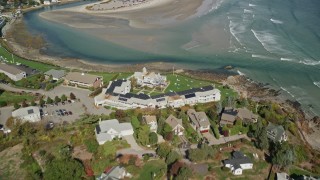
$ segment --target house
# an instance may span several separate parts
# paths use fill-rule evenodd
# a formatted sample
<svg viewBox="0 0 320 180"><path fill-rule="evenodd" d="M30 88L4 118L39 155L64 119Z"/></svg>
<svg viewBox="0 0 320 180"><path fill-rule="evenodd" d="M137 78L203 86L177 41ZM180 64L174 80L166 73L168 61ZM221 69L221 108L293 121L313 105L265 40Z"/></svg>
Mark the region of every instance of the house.
<svg viewBox="0 0 320 180"><path fill-rule="evenodd" d="M187 112L187 114L191 123L191 125L197 132L204 133L209 132L210 128L210 123L208 118L205 112L197 112L193 109L189 109Z"/></svg>
<svg viewBox="0 0 320 180"><path fill-rule="evenodd" d="M266 128L267 132L267 134L268 138L273 141L276 142L288 141L287 140L287 136L285 132L285 128L284 130L283 126L279 125L275 125L271 123L270 122Z"/></svg>
<svg viewBox="0 0 320 180"><path fill-rule="evenodd" d="M12 112L12 117L18 119L23 120L21 121L37 122L41 120L40 112L39 107L33 106L28 106L30 107L21 108L16 110Z"/></svg>
<svg viewBox="0 0 320 180"><path fill-rule="evenodd" d="M100 175L101 176L95 179L100 180L114 180L125 179L123 178L127 177L129 178L133 176L131 174L126 172L125 168L120 166L114 166L116 167L108 168L104 171L106 172L104 172Z"/></svg>
<svg viewBox="0 0 320 180"><path fill-rule="evenodd" d="M234 109L230 107L226 107L225 109L224 107L224 110L221 116L220 122L220 126L226 125L228 124L233 125L235 122L238 112Z"/></svg>
<svg viewBox="0 0 320 180"><path fill-rule="evenodd" d="M183 135L184 131L184 128L182 123L182 119L178 119L172 115L170 115L165 121L168 125L169 123L170 128L171 126L175 135Z"/></svg>
<svg viewBox="0 0 320 180"><path fill-rule="evenodd" d="M48 0L44 0L43 4L46 5L50 5L52 3Z"/></svg>
<svg viewBox="0 0 320 180"><path fill-rule="evenodd" d="M149 125L151 133L152 132L157 132L157 127L158 129L156 116L147 115L143 115L145 116L142 116L143 121L148 125Z"/></svg>
<svg viewBox="0 0 320 180"><path fill-rule="evenodd" d="M243 108L238 108L237 110L238 112L237 117L241 119L244 123L256 123L258 119L258 115L254 114L249 110L245 107Z"/></svg>
<svg viewBox="0 0 320 180"><path fill-rule="evenodd" d="M138 94L130 93L131 87L131 80L116 80L109 83L108 87L103 89L101 94L95 96L94 100L96 106L110 106L115 108L122 109L147 108L160 108L158 109L169 107L177 108L185 105L186 104L191 104L211 102L220 100L220 91L216 89L212 86L207 86L199 88L191 88L193 89L177 92L170 92L153 96L147 95L142 93Z"/></svg>
<svg viewBox="0 0 320 180"><path fill-rule="evenodd" d="M289 180L290 178L290 177L287 173L281 172L283 173L276 173L276 180Z"/></svg>
<svg viewBox="0 0 320 180"><path fill-rule="evenodd" d="M103 83L103 77L101 76L94 75L82 73L76 72L69 72L65 77L65 83L77 86L85 87L89 88L91 87L95 88L102 87Z"/></svg>
<svg viewBox="0 0 320 180"><path fill-rule="evenodd" d="M120 122L116 119L110 119L112 120L108 120L100 121L98 125L96 125L95 131L97 142L98 140L99 145L101 145L108 141L112 141L115 138L120 138L124 136L132 135L134 132L131 123L118 123Z"/></svg>
<svg viewBox="0 0 320 180"><path fill-rule="evenodd" d="M225 167L230 168L233 174L236 175L241 175L243 170L250 169L254 168L253 167L253 164L251 160L251 159L246 156L240 151L234 151L232 154L232 158L223 161Z"/></svg>
<svg viewBox="0 0 320 180"><path fill-rule="evenodd" d="M44 73L46 77L46 79L49 79L50 76L52 76L52 79L57 81L63 78L66 74L67 73L63 70L58 70L52 69Z"/></svg>
<svg viewBox="0 0 320 180"><path fill-rule="evenodd" d="M238 119L242 120L245 123L256 123L258 119L258 115L254 114L249 110L246 108L237 108L237 109L230 107L226 107L223 112L221 116L220 125L228 125L226 124L234 125L234 124L237 118Z"/></svg>
<svg viewBox="0 0 320 180"><path fill-rule="evenodd" d="M157 74L153 72L148 72L146 68L144 67L142 71L143 72L135 72L133 76L131 77L133 77L137 80L137 84L141 86L147 86L152 88L156 86L162 87L167 85L166 80L166 76L161 76L159 73Z"/></svg>
<svg viewBox="0 0 320 180"><path fill-rule="evenodd" d="M0 63L0 73L3 73L7 76L14 81L18 81L26 77L26 72L12 65L9 65L4 63Z"/></svg>

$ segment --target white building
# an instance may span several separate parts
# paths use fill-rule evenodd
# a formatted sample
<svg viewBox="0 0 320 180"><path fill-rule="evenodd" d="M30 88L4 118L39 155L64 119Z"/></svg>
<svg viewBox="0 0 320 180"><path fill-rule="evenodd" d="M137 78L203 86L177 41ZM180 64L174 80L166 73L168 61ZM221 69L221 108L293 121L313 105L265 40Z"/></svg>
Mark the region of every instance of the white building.
<svg viewBox="0 0 320 180"><path fill-rule="evenodd" d="M142 71L143 72L135 72L133 76L137 81L137 84L141 86L147 86L153 88L151 87L160 86L166 86L167 84L166 80L166 76L161 76L159 73L157 74L153 72L148 72L146 68L144 67Z"/></svg>
<svg viewBox="0 0 320 180"><path fill-rule="evenodd" d="M131 123L118 123L120 122L116 119L111 119L113 120L108 120L100 121L98 125L96 125L95 131L97 142L98 140L99 145L101 145L108 141L112 141L115 138L120 138L124 136L132 135L134 132Z"/></svg>
<svg viewBox="0 0 320 180"><path fill-rule="evenodd" d="M151 133L152 132L157 132L157 128L158 128L156 116L147 115L143 115L145 116L142 116L143 121L148 125L149 125Z"/></svg>
<svg viewBox="0 0 320 180"><path fill-rule="evenodd" d="M113 167L109 169L109 168L104 171L106 172L104 172L100 175L101 176L96 179L98 180L116 180L128 178L128 179L132 177L132 175L130 173L126 172L125 168L124 167L116 166L114 167Z"/></svg>
<svg viewBox="0 0 320 180"><path fill-rule="evenodd" d="M285 129L284 130L283 126L279 125L275 125L271 123L270 122L266 128L267 132L267 134L268 138L273 141L276 142L280 142L280 143L284 141L287 141L287 137L288 138L286 134Z"/></svg>
<svg viewBox="0 0 320 180"><path fill-rule="evenodd" d="M224 166L231 169L231 170L234 175L241 175L243 170L251 169L253 168L253 164L250 158L249 158L242 153L243 152L238 151L234 151L232 154L232 158L227 160L224 160Z"/></svg>
<svg viewBox="0 0 320 180"><path fill-rule="evenodd" d="M175 117L172 115L171 115L164 121L172 127L172 131L173 131L175 135L183 135L184 131L185 127L184 129L182 122L182 119L179 119Z"/></svg>
<svg viewBox="0 0 320 180"><path fill-rule="evenodd" d="M124 110L128 109L141 108L163 108L170 107L177 108L186 105L186 104L193 105L197 103L204 103L216 101L219 101L221 96L219 90L215 89L211 86L207 86L200 88L193 88L189 90L178 92L172 92L158 95L154 96L150 96L145 94L136 94L130 93L131 87L131 82L128 80L117 80L109 82L108 88L103 89L101 94L100 94L94 98L95 104L97 106L109 106Z"/></svg>
<svg viewBox="0 0 320 180"><path fill-rule="evenodd" d="M84 87L91 88L89 87L97 88L102 87L103 83L103 77L101 76L90 74L83 73L77 72L70 72L63 78L65 79L65 83L68 84L76 86Z"/></svg>
<svg viewBox="0 0 320 180"><path fill-rule="evenodd" d="M48 0L44 0L43 4L46 5L50 5L52 3Z"/></svg>
<svg viewBox="0 0 320 180"><path fill-rule="evenodd" d="M4 73L6 75L11 79L14 81L18 81L21 80L21 79L26 77L26 72L12 65L9 65L4 63L0 63L0 73Z"/></svg>
<svg viewBox="0 0 320 180"><path fill-rule="evenodd" d="M30 106L30 107L21 108L16 110L12 112L12 117L18 119L23 120L21 121L37 122L41 120L40 112L39 107L34 106Z"/></svg>

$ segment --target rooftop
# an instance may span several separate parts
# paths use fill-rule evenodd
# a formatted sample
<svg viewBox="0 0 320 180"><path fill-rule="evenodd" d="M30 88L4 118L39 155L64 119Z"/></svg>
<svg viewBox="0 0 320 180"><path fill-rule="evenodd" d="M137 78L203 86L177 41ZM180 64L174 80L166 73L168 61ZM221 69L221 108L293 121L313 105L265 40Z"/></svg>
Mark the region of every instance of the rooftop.
<svg viewBox="0 0 320 180"><path fill-rule="evenodd" d="M182 119L179 119L175 117L172 115L171 115L166 119L166 123L167 123L173 128L174 128L178 125L182 126L183 128Z"/></svg>
<svg viewBox="0 0 320 180"><path fill-rule="evenodd" d="M87 84L91 84L95 82L98 78L102 79L102 77L97 75L93 75L84 73L76 72L69 72L66 76L65 78L68 80L79 82Z"/></svg>
<svg viewBox="0 0 320 180"><path fill-rule="evenodd" d="M266 128L267 132L274 134L274 139L275 141L279 141L280 140L282 135L285 133L285 128L284 130L283 126L279 125L276 125L272 123L271 124L270 122Z"/></svg>
<svg viewBox="0 0 320 180"><path fill-rule="evenodd" d="M193 109L189 109L187 112L188 115L191 120L192 121L199 126L206 127L206 126L210 126L210 123L206 114L204 113L206 112L197 112Z"/></svg>
<svg viewBox="0 0 320 180"><path fill-rule="evenodd" d="M46 72L45 71L45 75L51 76L50 75L54 78L60 79L61 78L65 76L66 72L63 70L58 70L52 69L50 70Z"/></svg>
<svg viewBox="0 0 320 180"><path fill-rule="evenodd" d="M22 117L27 115L36 114L40 113L39 107L33 106L28 106L30 107L21 108L16 110L12 112L12 116L15 117Z"/></svg>
<svg viewBox="0 0 320 180"><path fill-rule="evenodd" d="M230 164L235 167L234 168L238 167L239 168L241 164L243 164L252 163L251 159L246 156L240 151L234 151L232 154L232 158L230 159L224 160L224 164Z"/></svg>
<svg viewBox="0 0 320 180"><path fill-rule="evenodd" d="M156 116L150 115L145 115L142 117L144 121L148 124L152 122L157 122Z"/></svg>
<svg viewBox="0 0 320 180"><path fill-rule="evenodd" d="M18 68L14 66L3 63L0 63L0 69L4 71L14 75L19 74L24 72L25 74L25 71L23 71Z"/></svg>

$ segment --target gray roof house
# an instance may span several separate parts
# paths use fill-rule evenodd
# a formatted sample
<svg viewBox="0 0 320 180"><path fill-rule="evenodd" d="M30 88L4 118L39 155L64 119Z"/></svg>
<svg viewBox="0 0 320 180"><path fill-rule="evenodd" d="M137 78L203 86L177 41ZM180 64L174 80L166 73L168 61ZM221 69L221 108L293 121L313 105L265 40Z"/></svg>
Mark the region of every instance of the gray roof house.
<svg viewBox="0 0 320 180"><path fill-rule="evenodd" d="M52 77L52 79L55 80L59 80L65 76L66 74L67 73L63 70L58 70L52 69L44 73L46 76L47 77L53 76Z"/></svg>
<svg viewBox="0 0 320 180"><path fill-rule="evenodd" d="M172 115L171 115L164 121L167 123L171 126L175 135L183 135L184 129L182 122L182 119L179 119L175 117Z"/></svg>
<svg viewBox="0 0 320 180"><path fill-rule="evenodd" d="M157 126L158 128L157 124L157 120L156 116L152 115L145 115L143 116L142 117L143 121L148 125L149 125L151 133L152 132L156 132L157 130Z"/></svg>
<svg viewBox="0 0 320 180"><path fill-rule="evenodd" d="M242 174L242 170L248 169L252 169L253 167L253 163L251 159L246 156L240 151L234 151L232 154L232 155L231 159L224 160L223 162L225 167L227 167L231 169L231 170L234 175L240 175Z"/></svg>
<svg viewBox="0 0 320 180"><path fill-rule="evenodd" d="M271 123L269 123L266 129L267 131L267 135L269 139L275 142L278 142L287 141L287 136L285 132L285 128L284 130L283 126L279 125L275 125Z"/></svg>
<svg viewBox="0 0 320 180"><path fill-rule="evenodd" d="M97 178L97 180L116 180L125 179L123 178L127 177L129 178L133 176L129 173L127 173L124 167L116 166L114 167L113 167L109 169L108 169Z"/></svg>
<svg viewBox="0 0 320 180"><path fill-rule="evenodd" d="M112 141L113 139L117 137L120 138L124 136L132 135L134 132L131 123L118 123L120 122L116 119L110 119L112 120L108 120L100 121L98 125L96 125L95 131L97 142L101 145L108 141Z"/></svg>
<svg viewBox="0 0 320 180"><path fill-rule="evenodd" d="M0 63L0 73L4 73L6 75L11 79L14 81L18 81L26 77L26 72L12 65L9 65L4 63Z"/></svg>
<svg viewBox="0 0 320 180"><path fill-rule="evenodd" d="M245 123L256 123L258 119L258 115L252 113L251 111L244 107L245 108L237 108L237 109L230 107L225 107L225 108L221 116L220 125L224 125L228 124L233 125L238 117L240 119Z"/></svg>
<svg viewBox="0 0 320 180"><path fill-rule="evenodd" d="M36 122L41 120L40 112L39 107L33 106L28 106L30 107L21 108L16 110L12 112L12 117L19 119L23 121Z"/></svg>
<svg viewBox="0 0 320 180"><path fill-rule="evenodd" d="M210 123L208 118L205 112L197 112L193 109L189 109L187 112L187 113L191 122L192 127L197 131L201 133L204 133L209 132L210 128Z"/></svg>

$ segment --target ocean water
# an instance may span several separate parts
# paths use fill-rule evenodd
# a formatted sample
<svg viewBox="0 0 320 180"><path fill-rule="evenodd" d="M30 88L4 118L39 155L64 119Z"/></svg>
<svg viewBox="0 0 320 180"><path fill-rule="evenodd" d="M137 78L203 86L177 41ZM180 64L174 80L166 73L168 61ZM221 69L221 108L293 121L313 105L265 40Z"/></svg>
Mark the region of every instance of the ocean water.
<svg viewBox="0 0 320 180"><path fill-rule="evenodd" d="M320 115L320 5L320 1L316 0L245 0L241 1L235 0L223 0L217 8L205 8L209 10L204 13L200 13L185 21L157 29L124 28L123 33L131 33L135 35L146 35L159 37L149 50L136 49L126 45L106 40L94 35L95 30L90 30L73 28L63 24L50 22L39 17L40 12L73 6L76 4L48 7L32 12L27 13L24 18L28 28L32 33L43 35L48 43L47 54L57 56L79 58L92 62L107 63L140 63L156 61L166 61L185 65L192 69L209 69L213 70L228 65L236 66L236 71L241 72L255 81L267 83L273 88L281 90L284 95L301 103L306 111L315 115ZM118 24L125 26L128 22L124 20L119 20ZM79 2L78 5L86 2Z"/></svg>

